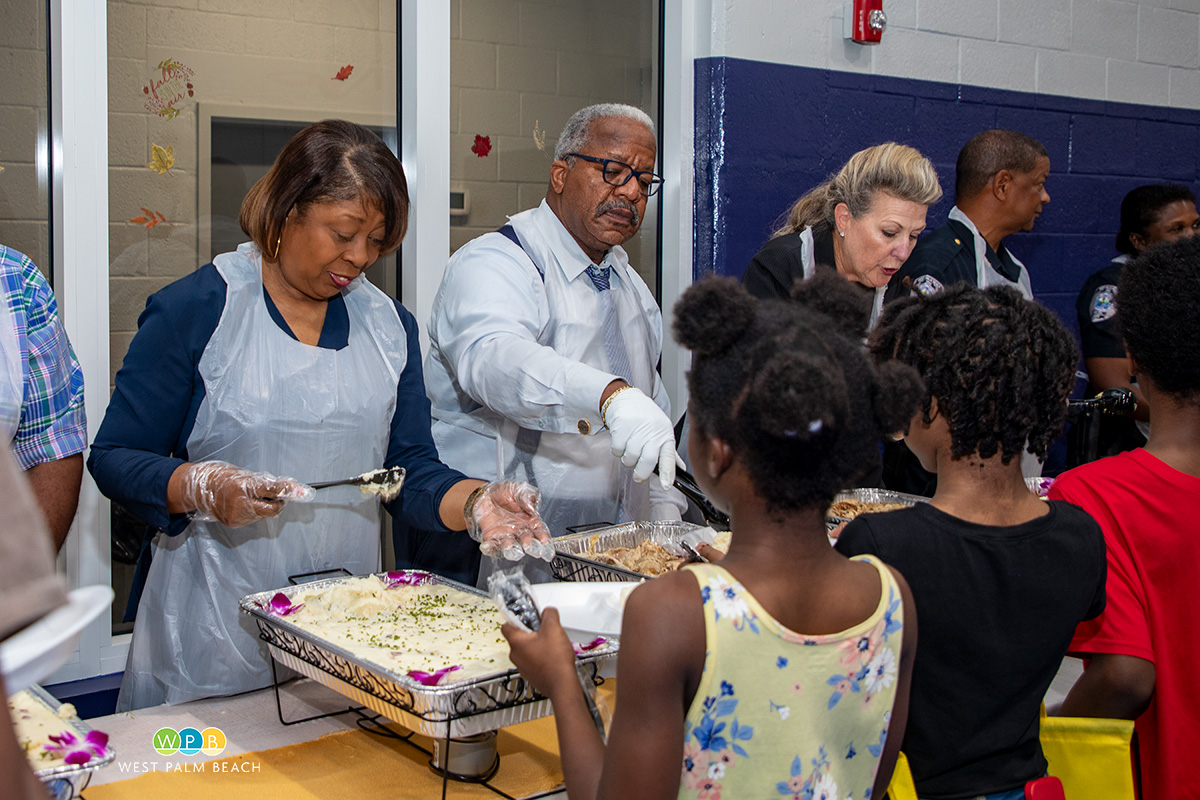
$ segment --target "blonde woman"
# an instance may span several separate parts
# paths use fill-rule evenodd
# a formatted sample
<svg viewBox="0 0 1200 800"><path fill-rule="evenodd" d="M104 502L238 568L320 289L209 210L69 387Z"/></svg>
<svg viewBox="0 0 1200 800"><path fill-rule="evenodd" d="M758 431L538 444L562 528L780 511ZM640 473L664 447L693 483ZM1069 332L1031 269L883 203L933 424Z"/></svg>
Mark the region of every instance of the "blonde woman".
<svg viewBox="0 0 1200 800"><path fill-rule="evenodd" d="M847 279L874 293L870 324L873 328L882 307L884 289L911 253L918 235L925 229L927 208L941 198L942 192L933 164L918 151L905 145L889 142L857 151L834 175L802 196L790 209L784 222L751 261L742 279L747 290L759 297L788 297L795 280L812 277L818 264L833 268Z"/></svg>

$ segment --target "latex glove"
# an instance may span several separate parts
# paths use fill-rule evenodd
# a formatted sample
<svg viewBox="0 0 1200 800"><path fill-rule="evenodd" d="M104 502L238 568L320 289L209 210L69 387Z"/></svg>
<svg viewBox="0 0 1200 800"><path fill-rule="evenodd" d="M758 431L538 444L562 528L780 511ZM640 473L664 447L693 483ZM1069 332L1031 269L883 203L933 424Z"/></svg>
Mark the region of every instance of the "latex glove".
<svg viewBox="0 0 1200 800"><path fill-rule="evenodd" d="M673 427L669 418L653 400L637 388L628 388L611 397L604 421L611 434L613 456L619 457L625 466L633 468L633 479L639 483L647 480L657 465L660 484L664 490L673 485L677 460Z"/></svg>
<svg viewBox="0 0 1200 800"><path fill-rule="evenodd" d="M550 542L550 533L538 513L540 502L540 491L528 483L505 481L488 483L477 498L467 517L468 533L480 546L480 551L489 556L503 555L508 560L516 561L528 554L550 562L556 554Z"/></svg>
<svg viewBox="0 0 1200 800"><path fill-rule="evenodd" d="M184 507L196 510L194 518L204 520L216 520L229 527L239 527L263 518L273 517L279 514L288 500L309 501L314 497L314 489L291 478L277 477L269 473L246 470L220 460L185 464L180 478L181 498Z"/></svg>

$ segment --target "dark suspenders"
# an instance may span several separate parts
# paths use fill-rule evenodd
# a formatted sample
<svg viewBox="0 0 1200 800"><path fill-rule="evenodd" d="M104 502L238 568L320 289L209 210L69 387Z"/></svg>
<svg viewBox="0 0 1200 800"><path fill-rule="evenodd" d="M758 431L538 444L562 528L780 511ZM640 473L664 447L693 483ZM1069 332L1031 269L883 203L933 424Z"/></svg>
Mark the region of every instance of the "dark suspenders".
<svg viewBox="0 0 1200 800"><path fill-rule="evenodd" d="M541 431L532 430L524 427L519 427L516 438L514 458L506 468L506 473L513 474L518 467L523 467L530 484L537 488L537 483L532 462L540 443ZM496 231L507 238L529 256L511 224L506 224ZM544 282L544 273L537 263L530 257L531 262Z"/></svg>

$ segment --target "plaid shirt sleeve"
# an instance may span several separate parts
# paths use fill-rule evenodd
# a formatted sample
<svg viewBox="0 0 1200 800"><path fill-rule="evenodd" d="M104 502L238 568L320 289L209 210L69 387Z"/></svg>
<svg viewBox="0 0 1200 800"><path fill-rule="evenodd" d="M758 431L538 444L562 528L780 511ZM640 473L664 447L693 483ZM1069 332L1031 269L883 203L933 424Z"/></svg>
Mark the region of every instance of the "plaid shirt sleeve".
<svg viewBox="0 0 1200 800"><path fill-rule="evenodd" d="M0 245L0 289L10 310L21 355L23 359L24 396L19 426L11 444L21 468L26 470L38 464L63 458L82 452L87 447L87 439L82 372L58 315L56 302L50 286L30 258Z"/></svg>

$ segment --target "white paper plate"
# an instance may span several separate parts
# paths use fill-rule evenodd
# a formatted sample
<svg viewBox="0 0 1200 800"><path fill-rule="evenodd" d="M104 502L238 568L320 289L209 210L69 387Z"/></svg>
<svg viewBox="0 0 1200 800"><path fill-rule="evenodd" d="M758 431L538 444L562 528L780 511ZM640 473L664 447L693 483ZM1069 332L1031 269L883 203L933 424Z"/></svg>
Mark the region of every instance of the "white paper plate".
<svg viewBox="0 0 1200 800"><path fill-rule="evenodd" d="M584 643L598 636L619 637L624 603L629 593L639 584L631 582L622 581L618 582L569 582L534 584L530 590L540 611L552 606L558 609L562 624L573 641Z"/></svg>
<svg viewBox="0 0 1200 800"><path fill-rule="evenodd" d="M0 668L3 672L6 691L12 694L48 677L66 662L74 650L80 633L95 618L108 610L115 596L110 586L94 585L71 590L68 594L68 602L0 643Z"/></svg>

